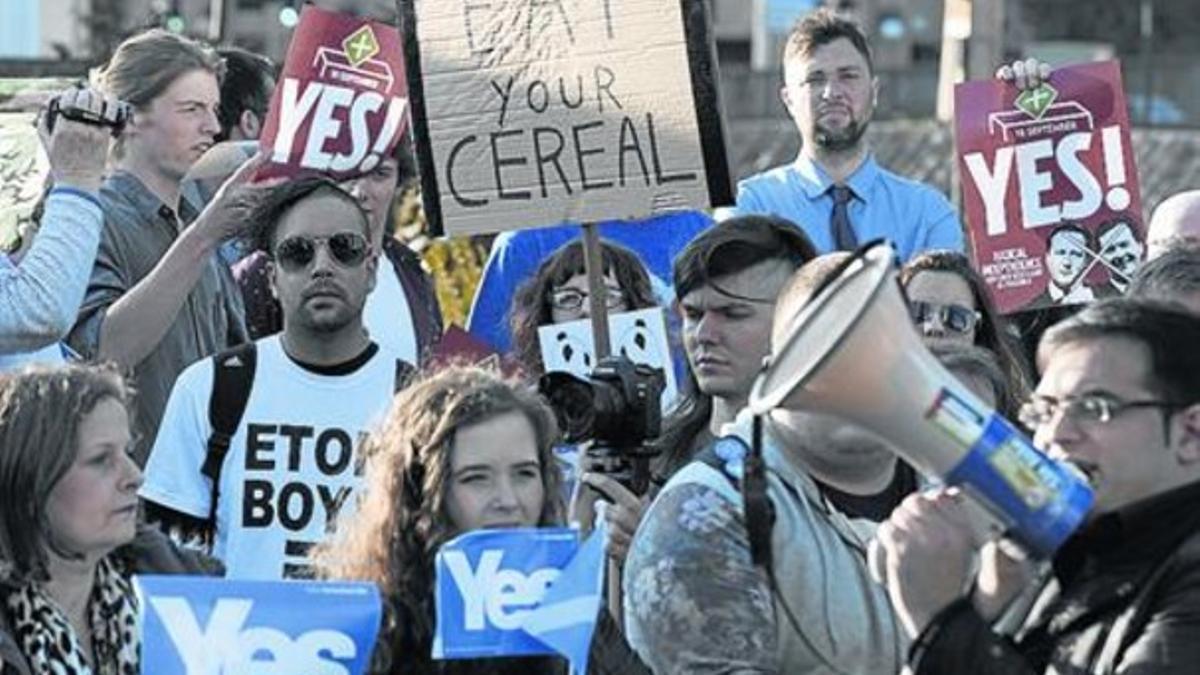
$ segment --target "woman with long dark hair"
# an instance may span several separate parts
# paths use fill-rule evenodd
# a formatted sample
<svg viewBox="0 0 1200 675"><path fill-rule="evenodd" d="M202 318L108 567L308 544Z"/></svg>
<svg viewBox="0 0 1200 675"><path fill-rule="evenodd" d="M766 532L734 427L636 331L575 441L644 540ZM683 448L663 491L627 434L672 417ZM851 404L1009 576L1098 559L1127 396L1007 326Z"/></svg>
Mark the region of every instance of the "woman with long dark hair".
<svg viewBox="0 0 1200 675"><path fill-rule="evenodd" d="M966 256L958 252L939 250L920 254L902 267L899 277L906 293L912 320L928 345L955 343L986 348L995 354L1009 382L1005 399L999 402L999 408L1006 417L1015 420L1020 406L1031 387L1030 369L1022 353L1014 329L998 312L988 293L983 279L975 270Z"/></svg>
<svg viewBox="0 0 1200 675"><path fill-rule="evenodd" d="M485 661L433 661L430 657L434 631L434 558L440 546L459 534L482 527L554 525L563 522L563 508L551 449L558 432L551 412L534 393L484 369L452 366L413 384L398 395L382 429L367 441L363 453L368 457L362 507L350 521L340 524L336 538L317 552L317 565L325 577L372 581L378 584L384 601L384 620L371 673L518 673L555 672L551 659L513 659Z"/></svg>
<svg viewBox="0 0 1200 675"><path fill-rule="evenodd" d="M576 241L562 247L542 263L535 274L518 288L509 312L510 326L517 359L528 377L537 378L544 372L538 338L538 327L582 319L589 316L589 298L582 242ZM637 254L621 246L608 242L601 242L607 309L612 313L642 309L658 304L653 292L649 276Z"/></svg>

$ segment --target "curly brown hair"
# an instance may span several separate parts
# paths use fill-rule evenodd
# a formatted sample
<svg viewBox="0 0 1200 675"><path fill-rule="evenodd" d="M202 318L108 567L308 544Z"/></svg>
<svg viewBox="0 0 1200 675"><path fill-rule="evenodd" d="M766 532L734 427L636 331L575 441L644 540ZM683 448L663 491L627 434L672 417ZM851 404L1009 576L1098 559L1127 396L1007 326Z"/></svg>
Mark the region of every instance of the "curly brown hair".
<svg viewBox="0 0 1200 675"><path fill-rule="evenodd" d="M509 314L512 344L520 364L528 377L537 378L544 372L538 338L538 327L552 323L550 299L551 292L577 275L585 273L584 253L581 241L576 240L563 246L541 264L535 274L521 285L514 294ZM609 242L601 242L604 272L613 274L619 286L626 296L630 311L656 306L658 302L653 293L648 273L638 255L625 247Z"/></svg>
<svg viewBox="0 0 1200 675"><path fill-rule="evenodd" d="M382 428L362 445L368 466L359 510L342 521L335 536L313 554L321 577L376 582L384 601L384 618L371 672L404 673L442 672L451 667L429 660L435 623L433 600L434 558L441 545L458 534L446 508L455 431L513 411L523 414L534 427L545 498L539 525L559 525L564 519L559 475L552 450L559 436L551 410L532 390L489 368L454 364L424 375L397 395Z"/></svg>

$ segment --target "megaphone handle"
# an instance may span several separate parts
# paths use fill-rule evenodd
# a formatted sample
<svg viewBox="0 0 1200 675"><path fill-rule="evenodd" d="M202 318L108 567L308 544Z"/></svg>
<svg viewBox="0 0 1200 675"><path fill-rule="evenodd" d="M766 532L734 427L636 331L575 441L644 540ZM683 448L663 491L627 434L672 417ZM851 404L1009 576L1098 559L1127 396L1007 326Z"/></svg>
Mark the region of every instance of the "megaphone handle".
<svg viewBox="0 0 1200 675"><path fill-rule="evenodd" d="M772 526L771 505L768 497L765 473L765 464L763 460L762 417L756 414L753 418L751 449L743 463L743 503L745 522L753 564L762 568L770 575L772 568L771 533Z"/></svg>

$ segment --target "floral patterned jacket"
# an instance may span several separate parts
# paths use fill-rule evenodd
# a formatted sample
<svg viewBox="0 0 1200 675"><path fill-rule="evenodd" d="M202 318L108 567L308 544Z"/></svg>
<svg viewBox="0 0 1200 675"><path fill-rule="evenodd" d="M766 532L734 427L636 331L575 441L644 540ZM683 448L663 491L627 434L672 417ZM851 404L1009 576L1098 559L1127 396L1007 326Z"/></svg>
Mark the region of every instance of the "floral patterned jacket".
<svg viewBox="0 0 1200 675"><path fill-rule="evenodd" d="M692 462L673 477L649 508L637 532L624 570L625 618L628 642L656 673L762 673L872 675L900 672L908 641L894 617L885 590L870 579L864 551L874 526L864 521L852 521L826 501L811 478L782 453L769 431L764 435L769 497L775 510L772 544L777 596L762 569L752 564L742 509L741 495L726 474L703 462ZM737 423L736 435L749 439L749 423ZM787 617L782 602L796 619L795 626Z"/></svg>

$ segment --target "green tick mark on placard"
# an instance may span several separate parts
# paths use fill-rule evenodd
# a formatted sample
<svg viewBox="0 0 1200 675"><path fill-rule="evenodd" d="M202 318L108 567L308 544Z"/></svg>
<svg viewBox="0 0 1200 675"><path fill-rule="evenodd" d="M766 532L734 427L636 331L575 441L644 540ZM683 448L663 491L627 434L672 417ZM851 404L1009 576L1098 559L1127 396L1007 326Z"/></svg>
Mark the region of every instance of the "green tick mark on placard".
<svg viewBox="0 0 1200 675"><path fill-rule="evenodd" d="M1049 107L1058 98L1058 91L1046 83L1042 83L1038 88L1024 91L1019 95L1015 102L1017 108L1036 119L1041 118Z"/></svg>
<svg viewBox="0 0 1200 675"><path fill-rule="evenodd" d="M374 34L369 25L364 25L344 40L342 45L345 53L352 66L357 67L377 54L380 49Z"/></svg>

